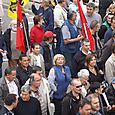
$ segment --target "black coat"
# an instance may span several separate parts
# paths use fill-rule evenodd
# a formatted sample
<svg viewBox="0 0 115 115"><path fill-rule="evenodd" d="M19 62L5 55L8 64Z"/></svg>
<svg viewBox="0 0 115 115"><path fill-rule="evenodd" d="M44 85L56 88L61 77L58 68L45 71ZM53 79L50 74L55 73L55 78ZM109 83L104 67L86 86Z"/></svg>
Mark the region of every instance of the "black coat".
<svg viewBox="0 0 115 115"><path fill-rule="evenodd" d="M10 61L12 53L11 50L11 38L10 40L11 36L11 29L10 28L8 29L4 32L3 38L4 36L5 45L6 43L7 56Z"/></svg>
<svg viewBox="0 0 115 115"><path fill-rule="evenodd" d="M6 50L6 46L4 41L3 36L4 35L0 34L0 49L5 50ZM0 52L0 68L2 66L2 62L3 62L2 58L2 54Z"/></svg>
<svg viewBox="0 0 115 115"><path fill-rule="evenodd" d="M73 69L74 73L73 71L73 76L76 77L78 72L81 71L79 70L85 68L85 60L86 56L82 51L78 51L75 55L73 59L74 63L73 64Z"/></svg>
<svg viewBox="0 0 115 115"><path fill-rule="evenodd" d="M45 66L46 75L47 77L50 70L53 65L52 61L53 62L51 55L50 48L48 44L47 44L44 40L41 44L43 51L43 55Z"/></svg>
<svg viewBox="0 0 115 115"><path fill-rule="evenodd" d="M106 94L110 105L113 106L111 105L115 105L115 90L112 85L110 85L107 90ZM115 115L115 108L113 111L113 109L107 112L109 113L106 115Z"/></svg>
<svg viewBox="0 0 115 115"><path fill-rule="evenodd" d="M79 102L81 101L82 97L80 94L80 99L76 99L73 95L72 92L71 92L67 94L64 98L62 102L62 115L76 115L76 114L79 110Z"/></svg>
<svg viewBox="0 0 115 115"><path fill-rule="evenodd" d="M114 3L113 2L112 0L99 0L99 13L102 17L103 19L106 13L107 8L111 5L110 4Z"/></svg>
<svg viewBox="0 0 115 115"><path fill-rule="evenodd" d="M3 106L0 111L0 115L13 115L13 113L7 109L7 108Z"/></svg>

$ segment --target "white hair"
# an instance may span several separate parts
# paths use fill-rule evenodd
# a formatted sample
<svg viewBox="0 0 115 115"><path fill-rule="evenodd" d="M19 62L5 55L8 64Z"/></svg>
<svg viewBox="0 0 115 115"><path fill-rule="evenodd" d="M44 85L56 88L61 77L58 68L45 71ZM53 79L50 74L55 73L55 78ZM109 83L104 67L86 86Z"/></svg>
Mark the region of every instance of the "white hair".
<svg viewBox="0 0 115 115"><path fill-rule="evenodd" d="M89 77L89 71L86 69L81 69L78 73L78 77L80 78L85 77Z"/></svg>

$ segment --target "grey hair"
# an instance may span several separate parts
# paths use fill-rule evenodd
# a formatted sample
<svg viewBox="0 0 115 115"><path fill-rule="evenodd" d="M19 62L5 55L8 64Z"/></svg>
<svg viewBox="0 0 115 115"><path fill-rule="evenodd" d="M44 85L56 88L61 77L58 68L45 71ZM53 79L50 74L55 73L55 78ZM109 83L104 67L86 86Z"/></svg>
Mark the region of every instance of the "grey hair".
<svg viewBox="0 0 115 115"><path fill-rule="evenodd" d="M78 73L78 77L81 78L85 77L89 77L89 71L86 69L81 69Z"/></svg>
<svg viewBox="0 0 115 115"><path fill-rule="evenodd" d="M91 103L93 101L91 100L99 97L95 94L90 94L86 97Z"/></svg>
<svg viewBox="0 0 115 115"><path fill-rule="evenodd" d="M27 92L31 93L31 89L29 85L23 85L21 88L21 92Z"/></svg>

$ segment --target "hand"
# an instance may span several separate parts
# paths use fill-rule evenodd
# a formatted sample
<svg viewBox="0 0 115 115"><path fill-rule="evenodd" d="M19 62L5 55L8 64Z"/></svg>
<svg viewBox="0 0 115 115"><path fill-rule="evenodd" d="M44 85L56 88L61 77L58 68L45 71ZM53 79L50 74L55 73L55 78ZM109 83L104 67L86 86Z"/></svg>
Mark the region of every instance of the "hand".
<svg viewBox="0 0 115 115"><path fill-rule="evenodd" d="M0 49L0 53L4 52L2 51L4 50Z"/></svg>
<svg viewBox="0 0 115 115"><path fill-rule="evenodd" d="M111 110L113 108L109 105L106 109L107 109L107 111Z"/></svg>
<svg viewBox="0 0 115 115"><path fill-rule="evenodd" d="M99 73L103 75L104 74L102 70L99 70Z"/></svg>
<svg viewBox="0 0 115 115"><path fill-rule="evenodd" d="M112 109L115 109L115 105L112 105Z"/></svg>
<svg viewBox="0 0 115 115"><path fill-rule="evenodd" d="M7 51L6 50L2 51L7 54Z"/></svg>
<svg viewBox="0 0 115 115"><path fill-rule="evenodd" d="M83 39L85 38L81 35L78 35L77 39L76 37L77 41L79 41Z"/></svg>

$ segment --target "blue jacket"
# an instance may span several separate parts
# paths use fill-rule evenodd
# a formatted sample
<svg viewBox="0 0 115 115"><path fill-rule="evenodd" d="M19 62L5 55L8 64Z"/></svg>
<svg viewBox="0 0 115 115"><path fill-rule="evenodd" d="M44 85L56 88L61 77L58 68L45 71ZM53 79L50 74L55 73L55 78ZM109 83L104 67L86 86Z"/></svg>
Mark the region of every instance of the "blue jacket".
<svg viewBox="0 0 115 115"><path fill-rule="evenodd" d="M69 44L65 44L64 41L63 37L62 35L61 42L61 47L60 45L61 49L62 52L75 53L79 50L80 46L80 42L79 41L70 43ZM66 25L68 28L71 35L71 39L73 39L77 37L78 35L78 31L75 31L78 29L75 30L73 26L72 26L68 20L66 20L62 26L62 27Z"/></svg>
<svg viewBox="0 0 115 115"><path fill-rule="evenodd" d="M66 73L62 73L61 68L62 70L62 68L58 66L54 66L55 74L56 75L55 82L57 87L57 91L54 93L53 98L56 99L63 99L64 96L66 92L68 86L71 79L71 75L69 67L65 66L64 67L64 72Z"/></svg>
<svg viewBox="0 0 115 115"><path fill-rule="evenodd" d="M105 32L104 39L104 43L106 43L112 36L113 29L111 27Z"/></svg>
<svg viewBox="0 0 115 115"><path fill-rule="evenodd" d="M44 8L40 6L38 10L35 8L35 5L32 5L32 12L36 15L42 15L44 18L44 30L47 31L53 31L54 27L54 16L52 7L47 8L49 9L44 10Z"/></svg>

